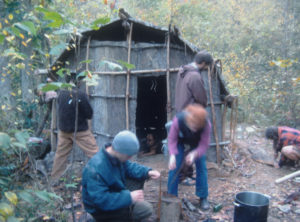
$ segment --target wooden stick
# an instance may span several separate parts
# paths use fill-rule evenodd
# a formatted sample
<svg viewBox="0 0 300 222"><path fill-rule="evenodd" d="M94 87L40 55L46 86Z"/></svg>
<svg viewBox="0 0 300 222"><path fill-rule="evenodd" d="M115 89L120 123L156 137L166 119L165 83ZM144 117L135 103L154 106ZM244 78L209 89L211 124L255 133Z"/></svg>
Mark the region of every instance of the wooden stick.
<svg viewBox="0 0 300 222"><path fill-rule="evenodd" d="M225 137L226 125L226 121L227 107L227 102L225 102L224 105L222 117L222 141L224 141Z"/></svg>
<svg viewBox="0 0 300 222"><path fill-rule="evenodd" d="M86 53L86 71L89 71L89 65L87 61L89 59L89 55L90 47L91 36L89 36L87 44ZM87 84L85 84L86 92L88 99L89 97L89 88ZM90 118L88 121L88 126L90 130L92 127L92 122Z"/></svg>
<svg viewBox="0 0 300 222"><path fill-rule="evenodd" d="M143 74L156 73L163 72L161 73L166 73L167 71L167 69L150 69L148 70L133 70L129 73L132 74ZM92 74L101 75L123 75L127 74L127 71L94 71L96 72L91 72ZM45 75L49 73L50 72L46 69L36 69L34 75ZM169 70L170 74L173 73L177 74L177 73L179 70L179 68L170 68Z"/></svg>
<svg viewBox="0 0 300 222"><path fill-rule="evenodd" d="M56 113L57 115L56 108L56 99L53 99L52 101L52 105L51 122L51 151L55 152L56 151L57 141L57 134L56 136L55 131L57 128L57 117Z"/></svg>
<svg viewBox="0 0 300 222"><path fill-rule="evenodd" d="M300 170L297 171L292 173L280 178L275 181L276 184L277 182L277 184L289 179L300 175Z"/></svg>
<svg viewBox="0 0 300 222"><path fill-rule="evenodd" d="M235 135L237 123L238 109L238 97L235 98L234 114L233 129L233 134L232 142L234 145L235 139Z"/></svg>
<svg viewBox="0 0 300 222"><path fill-rule="evenodd" d="M166 76L167 92L167 120L170 121L172 117L171 114L171 103L170 86L170 24L169 27L167 43L167 69Z"/></svg>
<svg viewBox="0 0 300 222"><path fill-rule="evenodd" d="M233 110L235 105L235 101L234 99L231 106L230 121L230 138L231 144L233 141L233 137L232 139L233 131L232 133L233 129Z"/></svg>
<svg viewBox="0 0 300 222"><path fill-rule="evenodd" d="M89 52L90 46L91 36L89 36L87 44L86 53L86 62L89 58ZM87 65L89 65L87 61L86 63L86 71L90 70L89 69L89 66Z"/></svg>
<svg viewBox="0 0 300 222"><path fill-rule="evenodd" d="M209 66L208 69L208 79L209 87L210 99L212 115L213 123L213 127L214 133L216 144L216 148L217 162L219 166L221 163L220 148L219 144L219 140L217 130L216 122L216 118L213 99L212 87L211 80L211 76L213 72L213 67L211 71ZM213 65L214 67L214 64Z"/></svg>
<svg viewBox="0 0 300 222"><path fill-rule="evenodd" d="M148 70L133 70L129 73L132 74L143 74L156 73L163 72L161 73L166 73L167 71L167 69L150 69ZM97 72L92 72L92 74L103 75L123 75L127 74L127 71L99 71ZM177 73L179 70L179 68L170 68L169 71L171 73Z"/></svg>
<svg viewBox="0 0 300 222"><path fill-rule="evenodd" d="M130 78L130 69L127 69L127 76L126 93L125 107L126 109L126 128L128 131L129 127L129 96ZM130 63L131 51L132 33L133 27L133 23L131 23L130 27L130 31L128 37L127 35L128 41L128 57L127 61L129 65Z"/></svg>
<svg viewBox="0 0 300 222"><path fill-rule="evenodd" d="M162 192L161 188L162 178L160 175L159 188L159 199L158 203L157 216L158 221L160 221L161 207L161 202Z"/></svg>

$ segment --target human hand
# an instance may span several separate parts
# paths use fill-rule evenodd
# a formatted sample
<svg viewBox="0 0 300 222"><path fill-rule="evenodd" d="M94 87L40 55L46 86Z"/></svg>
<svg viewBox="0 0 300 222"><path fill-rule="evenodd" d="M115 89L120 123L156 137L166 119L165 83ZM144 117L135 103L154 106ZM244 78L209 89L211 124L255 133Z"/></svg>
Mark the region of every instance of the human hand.
<svg viewBox="0 0 300 222"><path fill-rule="evenodd" d="M197 152L196 151L192 151L186 156L185 160L187 165L189 165L189 166L193 164L196 158L197 154Z"/></svg>
<svg viewBox="0 0 300 222"><path fill-rule="evenodd" d="M175 155L171 155L169 161L169 170L174 170L176 167L176 159Z"/></svg>
<svg viewBox="0 0 300 222"><path fill-rule="evenodd" d="M158 179L160 176L160 172L159 172L156 170L150 170L148 173L149 177L152 179Z"/></svg>
<svg viewBox="0 0 300 222"><path fill-rule="evenodd" d="M130 192L130 193L132 201L133 202L144 201L144 195L143 190L137 190Z"/></svg>

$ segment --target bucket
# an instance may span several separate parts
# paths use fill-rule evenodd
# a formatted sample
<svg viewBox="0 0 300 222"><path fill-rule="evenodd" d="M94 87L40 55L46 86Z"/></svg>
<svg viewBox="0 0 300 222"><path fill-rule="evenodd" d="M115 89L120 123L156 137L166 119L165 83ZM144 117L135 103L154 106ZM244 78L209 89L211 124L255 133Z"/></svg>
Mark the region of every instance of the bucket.
<svg viewBox="0 0 300 222"><path fill-rule="evenodd" d="M266 195L257 192L245 191L246 192L241 192L237 194L236 193L235 199L234 206L235 204L234 215L234 222L267 222L268 215L269 201L270 197Z"/></svg>

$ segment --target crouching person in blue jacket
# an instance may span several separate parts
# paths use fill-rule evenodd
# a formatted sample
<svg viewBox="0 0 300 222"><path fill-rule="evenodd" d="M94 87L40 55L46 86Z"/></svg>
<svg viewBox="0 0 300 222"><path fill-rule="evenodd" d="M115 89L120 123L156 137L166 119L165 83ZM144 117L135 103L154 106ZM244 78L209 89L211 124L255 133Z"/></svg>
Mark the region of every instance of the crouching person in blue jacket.
<svg viewBox="0 0 300 222"><path fill-rule="evenodd" d="M128 161L132 156L138 153L139 149L139 143L136 136L132 132L124 130L118 133L114 138L112 144L102 149L92 157L84 168L82 180L82 198L86 211L92 215L96 221L107 222L105 221L113 222L142 221L151 216L153 210L152 205L144 200L144 195L143 190L130 191L126 188L125 183L126 178L134 179L143 181L149 178L156 179L160 178L160 173L147 167Z"/></svg>

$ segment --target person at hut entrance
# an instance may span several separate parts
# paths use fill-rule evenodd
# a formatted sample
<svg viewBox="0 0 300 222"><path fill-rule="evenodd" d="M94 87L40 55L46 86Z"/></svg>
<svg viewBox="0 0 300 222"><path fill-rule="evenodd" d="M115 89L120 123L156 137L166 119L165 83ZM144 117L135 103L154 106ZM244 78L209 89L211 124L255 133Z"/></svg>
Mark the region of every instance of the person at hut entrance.
<svg viewBox="0 0 300 222"><path fill-rule="evenodd" d="M213 61L212 55L205 51L201 51L196 54L192 63L182 66L179 71L177 75L176 87L175 94L175 109L176 113L181 112L187 105L192 104L197 104L201 105L205 108L207 105L207 96L202 77L205 73L204 72L208 73L208 67L212 65ZM187 177L193 174L193 166L185 166L180 174L180 177L184 184L191 184L189 178L185 179ZM202 198L202 208L209 208L209 204L206 198ZM204 163L203 167L206 168L205 157L204 155Z"/></svg>
<svg viewBox="0 0 300 222"><path fill-rule="evenodd" d="M284 126L280 126L276 127L268 127L265 132L265 135L267 139L269 139L273 140L274 158L274 168L278 168L291 161L295 162L300 160L300 132L299 130ZM277 160L279 153L281 153L280 157L278 162Z"/></svg>
<svg viewBox="0 0 300 222"><path fill-rule="evenodd" d="M168 137L168 143L170 156L169 163L168 192L170 194L178 196L179 173L185 162L189 167L195 162L196 170L196 194L200 199L200 205L201 209L206 210L210 207L207 199L208 195L207 172L205 157L205 153L209 146L211 125L208 119L206 110L200 104L190 104L183 111L178 113L173 119L173 120ZM185 152L188 154L184 157ZM191 148L188 150L188 146Z"/></svg>
<svg viewBox="0 0 300 222"><path fill-rule="evenodd" d="M212 64L213 60L212 56L206 51L201 51L196 54L193 62L187 65L180 67L177 77L175 95L175 107L176 113L182 111L187 105L195 103L201 105L205 108L207 105L207 98L206 91L204 87L204 83L201 76L201 72L207 72L208 68Z"/></svg>
<svg viewBox="0 0 300 222"><path fill-rule="evenodd" d="M149 178L156 179L160 178L160 173L147 167L128 161L132 156L138 153L139 149L139 143L136 135L129 131L125 130L118 133L113 139L112 144L108 144L103 148L93 157L89 161L83 170L82 183L82 198L86 211L92 215L96 221L102 222L111 221L116 222L143 221L151 215L153 210L152 205L144 200L144 195L143 190L130 191L126 184L127 179L134 179L137 181L144 181Z"/></svg>
<svg viewBox="0 0 300 222"><path fill-rule="evenodd" d="M88 124L87 120L92 118L93 112L92 108L88 100L86 93L81 91L77 88L75 86L71 91L67 90L60 90L57 100L58 104L58 118L59 122L58 143L53 165L51 176L52 184L57 184L60 178L63 174L66 169L68 157L72 149L74 141L75 122L76 108L76 97L78 104L78 120L76 138L76 143L84 152L88 157L91 157L98 152L98 147L95 139L92 133L88 128ZM66 75L66 81L70 83L74 83L78 87L80 82L76 80L76 74L72 74L70 75Z"/></svg>

